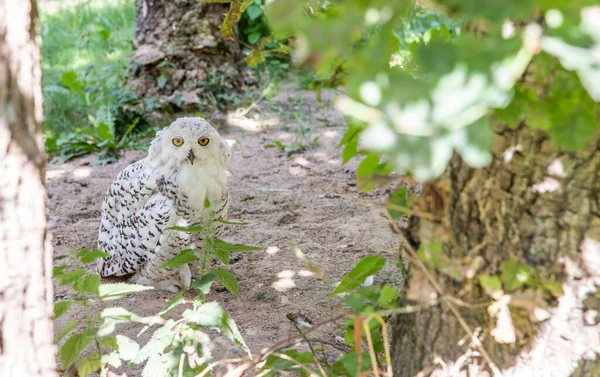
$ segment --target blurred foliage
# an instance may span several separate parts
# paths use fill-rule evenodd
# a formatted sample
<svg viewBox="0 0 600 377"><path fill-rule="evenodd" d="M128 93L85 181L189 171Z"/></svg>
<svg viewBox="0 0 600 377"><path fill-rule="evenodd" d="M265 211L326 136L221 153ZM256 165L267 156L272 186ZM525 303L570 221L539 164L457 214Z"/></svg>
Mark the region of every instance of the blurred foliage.
<svg viewBox="0 0 600 377"><path fill-rule="evenodd" d="M425 181L440 177L455 152L471 166L482 167L491 162L495 126L525 126L545 130L557 146L566 151L583 150L597 130L600 110L600 7L590 0L563 1L559 0L507 1L437 0L410 2L387 0L357 1L293 0L272 0L264 7L273 37L293 47L291 55L295 65L314 70L312 89L345 87L335 106L349 118L348 130L341 142L344 164L357 155L363 157L356 172L358 187L363 190L373 189L379 177L397 171ZM397 307L399 302L416 302L422 305L435 305L439 293L434 278L443 276L454 282L478 283L486 297L492 300L484 305L497 326L489 332L498 343L513 343L526 326L549 319L549 305L563 294L560 282L543 277L534 267L516 260L503 261L494 275L487 274L481 255L470 261L454 259L446 254L440 240L423 242L409 259L419 267L409 270L401 260L397 265L409 283L408 290L400 292L388 285L372 285L374 275L382 269L386 259L376 255L363 258L337 285L332 293L348 295L344 301L354 312L345 327L344 341L351 348L333 363L318 358L318 354L293 350L268 360L263 370L275 376L278 370L294 370L304 375L318 374L324 364L328 375L354 375L378 367L371 360L389 363L384 336L387 330L375 320L377 312L384 316L410 309ZM387 204L390 221L410 215L413 198L405 186L391 193ZM306 261L308 268L319 276L320 270ZM364 338L370 348L364 349Z"/></svg>
<svg viewBox="0 0 600 377"><path fill-rule="evenodd" d="M42 57L45 127L48 153L65 159L105 148L106 132L98 133L95 124L106 124L116 139L130 138L148 124L139 108L127 107L138 99L134 93L126 88L126 80L129 74L129 63L132 53L132 41L135 25L135 9L133 0L108 1L104 0L92 0L70 7L56 3L40 3L42 46ZM72 151L66 150L70 144L74 146Z"/></svg>
<svg viewBox="0 0 600 377"><path fill-rule="evenodd" d="M443 172L455 150L472 167L482 167L490 162L494 123L501 122L514 127L524 121L528 126L545 129L559 147L569 151L584 148L597 129L600 93L598 58L594 52L600 42L600 11L592 1L493 1L485 3L457 0L419 2L421 7L410 6L410 2L384 0L347 2L314 0L305 2L274 0L267 5L267 15L274 34L279 38L293 38L295 63L313 67L321 80L331 79L335 74L337 84L344 83L346 96L339 99L337 108L358 122L360 130L345 138L346 156L371 153L385 154L394 168L423 180L433 180Z"/></svg>

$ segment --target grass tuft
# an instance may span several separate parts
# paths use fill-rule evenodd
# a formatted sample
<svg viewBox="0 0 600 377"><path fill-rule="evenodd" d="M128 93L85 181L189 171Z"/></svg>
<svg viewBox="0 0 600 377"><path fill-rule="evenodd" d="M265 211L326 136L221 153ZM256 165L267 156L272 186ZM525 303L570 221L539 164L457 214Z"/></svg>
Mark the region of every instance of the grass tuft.
<svg viewBox="0 0 600 377"><path fill-rule="evenodd" d="M108 125L114 134L118 135L120 130L115 130L115 110L121 107L123 99L131 95L125 87L125 83L129 70L129 64L133 51L133 39L135 28L135 9L133 0L112 0L58 1L40 1L40 8L42 43L42 59L45 129L48 151L52 154L61 153L55 149L68 135L103 124Z"/></svg>

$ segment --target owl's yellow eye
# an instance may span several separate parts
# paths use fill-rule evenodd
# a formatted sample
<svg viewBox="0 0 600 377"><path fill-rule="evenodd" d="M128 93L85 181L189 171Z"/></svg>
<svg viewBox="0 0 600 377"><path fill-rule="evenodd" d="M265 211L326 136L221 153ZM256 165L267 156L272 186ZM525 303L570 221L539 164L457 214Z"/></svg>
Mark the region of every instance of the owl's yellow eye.
<svg viewBox="0 0 600 377"><path fill-rule="evenodd" d="M205 146L208 145L209 142L209 138L200 138L199 137L198 142L201 146Z"/></svg>
<svg viewBox="0 0 600 377"><path fill-rule="evenodd" d="M172 142L176 147L180 147L184 143L184 139L180 137L176 137L172 139Z"/></svg>

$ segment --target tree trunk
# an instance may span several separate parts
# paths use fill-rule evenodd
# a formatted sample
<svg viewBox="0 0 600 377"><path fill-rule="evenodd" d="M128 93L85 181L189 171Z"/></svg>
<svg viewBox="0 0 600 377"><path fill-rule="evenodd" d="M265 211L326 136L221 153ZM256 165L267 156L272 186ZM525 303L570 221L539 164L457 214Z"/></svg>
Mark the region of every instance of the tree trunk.
<svg viewBox="0 0 600 377"><path fill-rule="evenodd" d="M168 101L178 106L198 109L207 104L214 106L221 104L233 92L240 89L244 83L242 70L237 63L241 57L238 42L222 39L220 27L229 8L230 4L202 3L196 0L136 0L136 28L134 61L138 66L131 83L139 95L148 98L153 97Z"/></svg>
<svg viewBox="0 0 600 377"><path fill-rule="evenodd" d="M0 0L0 335L0 373L4 376L56 376L55 347L53 340L52 250L46 231L46 205L44 144L42 134L42 106L39 46L37 38L38 18L36 2L32 0Z"/></svg>
<svg viewBox="0 0 600 377"><path fill-rule="evenodd" d="M419 246L436 238L442 241L445 254L467 266L478 257L484 258L479 273L499 275L501 262L512 260L528 264L539 281L555 280L562 283L563 293L557 301L542 293L541 284L533 283L534 289L521 288L514 292L509 306L512 322L500 313L501 324L489 316L487 303L474 309L466 307L460 302L438 295L440 304L414 314L397 317L392 325L394 376L414 376L419 373L438 375L443 369L451 377L450 367L466 370L466 362L489 366L491 360L505 376L533 376L556 377L600 375L600 327L599 321L600 298L595 286L600 283L600 132L593 138L585 151L574 153L561 152L544 132L521 125L516 129L497 126L493 162L485 169L472 169L455 156L445 174L438 182L425 186L419 202L420 211L441 214L441 221L411 218L409 243ZM477 280L461 279L453 280L438 272L436 276L445 293L468 303L486 303L493 301L481 289ZM454 309L466 320L466 325L477 334L490 358L468 354L482 351L470 341L467 332L457 319ZM537 322L531 318L543 312L535 312L535 307L546 310L550 318ZM412 265L412 273L418 274L419 267ZM516 341L511 341L513 327ZM497 343L496 339L505 340L504 344Z"/></svg>

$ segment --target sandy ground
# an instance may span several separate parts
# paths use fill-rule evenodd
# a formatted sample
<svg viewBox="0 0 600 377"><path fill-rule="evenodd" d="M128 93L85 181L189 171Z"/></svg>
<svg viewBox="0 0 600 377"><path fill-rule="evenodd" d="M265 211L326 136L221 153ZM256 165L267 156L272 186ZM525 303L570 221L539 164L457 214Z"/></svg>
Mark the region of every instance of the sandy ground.
<svg viewBox="0 0 600 377"><path fill-rule="evenodd" d="M258 252L233 254L229 270L239 278L240 292L239 298L221 288L210 292L209 301L218 301L237 323L251 350L255 352L296 333L286 314L300 312L307 316L315 323L331 318L345 308L341 297L327 298L333 286L307 274L305 265L294 254L291 246L296 245L333 281L338 281L361 257L379 253L389 258L387 265L375 278L375 284L399 281L394 266L397 240L385 225L381 213L370 205L384 202L388 195L382 190L366 194L358 192L353 176L357 161L342 166L341 151L337 146L345 131L345 120L332 107L332 92L325 95L323 103L317 103L314 93L287 89L266 104L259 105L244 117L227 117L219 133L233 144L229 183L231 204L228 219L250 222L248 227L230 227L222 238L231 242L262 246L263 250ZM101 203L106 189L121 169L144 156L145 152L127 151L117 163L104 166L93 166L90 156L63 164L51 164L48 169L49 223L56 257L84 248L96 249ZM91 303L90 313L94 314L106 307L122 306L142 316L153 315L165 308L173 294L165 291L147 291L114 301ZM307 127L318 142L303 152L290 156L278 149L264 149L274 139L290 144L300 127L292 112L299 112ZM137 338L141 325L124 323L117 331L143 344L149 339L150 331ZM74 319L84 320L84 312L74 304L71 309L55 323L57 332ZM339 322L324 327L316 336L333 343L336 334L343 335ZM55 284L57 301L74 296L69 288ZM141 367L127 369L127 376L140 376ZM172 314L175 318L182 310L176 310ZM236 346L228 345L234 354Z"/></svg>

